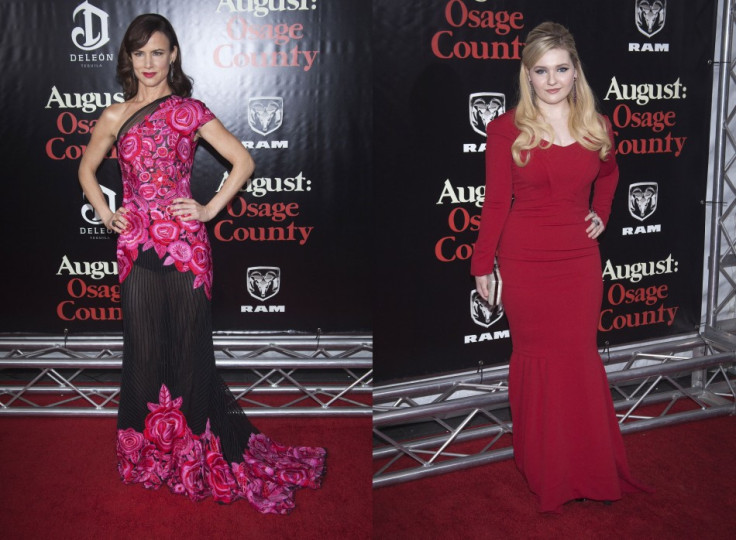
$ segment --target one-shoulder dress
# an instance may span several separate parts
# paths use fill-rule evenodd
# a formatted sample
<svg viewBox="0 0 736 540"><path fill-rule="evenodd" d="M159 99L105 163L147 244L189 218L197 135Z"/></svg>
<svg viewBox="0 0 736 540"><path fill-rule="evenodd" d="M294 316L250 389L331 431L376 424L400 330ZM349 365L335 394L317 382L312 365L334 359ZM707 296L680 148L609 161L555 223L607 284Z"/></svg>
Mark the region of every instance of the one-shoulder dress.
<svg viewBox="0 0 736 540"><path fill-rule="evenodd" d="M538 499L540 512L559 512L563 503L581 498L605 501L619 500L624 492L647 490L631 478L605 371L596 342L603 289L598 241L587 237L585 216L592 210L607 224L619 172L613 152L602 161L597 153L577 144L532 149L527 166L519 167L512 161L511 146L519 133L512 110L487 125L486 192L479 233L471 263L471 274L480 276L491 273L496 255L503 284L501 300L508 319L513 348L509 369L509 396L513 425L514 461Z"/></svg>
<svg viewBox="0 0 736 540"><path fill-rule="evenodd" d="M116 144L123 183L123 203L130 226L118 237L117 255L123 316L123 364L118 416L117 456L119 473L125 483L142 483L145 487L157 489L162 485L195 501L210 497L225 504L244 497L262 513L288 513L294 506L294 491L300 487L319 488L323 477L326 451L318 447L288 447L274 442L251 425L240 405L216 370L212 336L211 306L212 264L210 244L205 226L197 221L183 222L168 211L174 199L191 196L190 177L199 128L216 116L199 100L168 95L135 112L121 127Z"/></svg>

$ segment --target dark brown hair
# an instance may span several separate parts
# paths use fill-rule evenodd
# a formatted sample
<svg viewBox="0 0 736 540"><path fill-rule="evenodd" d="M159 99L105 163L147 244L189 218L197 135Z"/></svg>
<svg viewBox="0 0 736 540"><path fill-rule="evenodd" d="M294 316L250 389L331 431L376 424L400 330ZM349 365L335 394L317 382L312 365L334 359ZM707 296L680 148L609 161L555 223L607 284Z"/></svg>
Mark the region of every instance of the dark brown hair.
<svg viewBox="0 0 736 540"><path fill-rule="evenodd" d="M177 37L171 23L164 17L158 14L144 14L138 16L131 22L124 35L118 55L117 68L117 78L122 86L125 100L130 99L138 92L138 81L134 73L131 56L134 51L141 49L155 32L161 32L169 39L171 50L177 47L177 55L170 68L169 82L174 94L184 97L190 97L192 90L192 80L182 71L181 50Z"/></svg>

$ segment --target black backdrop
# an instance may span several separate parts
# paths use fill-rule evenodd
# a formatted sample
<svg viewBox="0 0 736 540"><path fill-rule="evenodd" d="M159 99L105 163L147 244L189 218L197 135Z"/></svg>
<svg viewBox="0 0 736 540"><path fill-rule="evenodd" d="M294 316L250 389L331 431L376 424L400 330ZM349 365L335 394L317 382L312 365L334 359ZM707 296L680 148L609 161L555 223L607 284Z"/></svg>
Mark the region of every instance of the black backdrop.
<svg viewBox="0 0 736 540"><path fill-rule="evenodd" d="M4 0L0 2L5 30L0 37L3 73L0 85L2 99L3 221L5 252L11 254L3 266L2 331L45 332L120 331L114 239L85 207L75 172L90 130L106 104L123 99L115 79L116 52L128 23L139 13L158 12L170 19L180 38L184 70L194 79L194 92L250 150L257 164L252 184L209 225L215 264L213 299L214 326L218 330L367 331L372 327L366 284L371 274L365 255L371 235L371 99L370 2L315 0L252 2L210 0L164 1L61 0L47 1ZM221 183L226 167L210 152L200 146L195 162L192 185L196 199L208 200ZM271 268L280 273L279 286L264 299L247 292L248 269ZM117 162L110 158L98 173L114 207L121 202L121 187ZM259 124L256 110L267 111L269 122Z"/></svg>
<svg viewBox="0 0 736 540"><path fill-rule="evenodd" d="M486 105L495 100L508 110L516 101L520 46L529 30L546 19L562 23L574 33L587 77L600 100L601 110L613 120L621 175L610 223L601 243L604 272L604 300L599 328L599 344L616 344L691 331L700 319L705 193L708 158L708 132L712 76L710 66L714 43L714 3L709 1L679 2L669 0L651 28L641 18L641 2L630 0L573 1L496 1L450 0L403 2L374 0L374 113L376 225L375 365L380 380L470 368L508 361L512 342L505 319L495 312L490 318L472 309L473 281L469 274L469 259L476 236L484 183L483 130L472 105L478 100ZM551 315L565 306L539 305Z"/></svg>
<svg viewBox="0 0 736 540"><path fill-rule="evenodd" d="M210 225L215 260L214 319L217 330L374 331L378 381L506 362L511 340L504 317L486 319L471 307L473 283L468 270L483 193L483 130L477 107L494 102L507 109L514 106L519 49L528 30L545 19L560 21L574 31L588 77L615 127L621 178L608 230L602 240L605 285L599 337L601 346L688 332L699 322L706 176L715 3L707 0L661 2L665 9L647 25L640 0L559 1L523 0L160 0L0 0L5 30L0 36L2 119L1 127L3 263L0 332L118 332L121 324L116 293L113 238L87 210L75 176L80 155L102 107L122 97L114 77L117 48L128 22L140 12L156 11L170 18L180 37L185 70L195 79L195 92L251 151L257 163L253 184ZM194 196L206 200L221 183L226 167L205 148L199 148L194 171ZM266 300L248 293L247 271L261 267L278 268L281 286ZM99 172L114 207L120 200L119 172L113 158ZM275 112L268 125L258 125L254 113L261 106ZM254 240L262 234L283 235L290 240ZM243 202L260 216L243 215ZM290 203L291 216L276 215ZM553 315L558 306L539 306Z"/></svg>

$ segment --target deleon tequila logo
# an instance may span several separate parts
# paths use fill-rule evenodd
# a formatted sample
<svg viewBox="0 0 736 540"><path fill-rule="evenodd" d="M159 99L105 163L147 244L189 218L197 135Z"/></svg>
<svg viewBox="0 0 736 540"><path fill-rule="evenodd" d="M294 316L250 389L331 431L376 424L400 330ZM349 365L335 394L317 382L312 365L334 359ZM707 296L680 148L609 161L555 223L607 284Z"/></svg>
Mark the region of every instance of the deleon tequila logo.
<svg viewBox="0 0 736 540"><path fill-rule="evenodd" d="M90 51L98 49L108 43L110 40L108 32L108 14L104 11L94 6L86 0L74 10L72 17L75 22L81 13L82 25L75 27L71 34L72 41L80 49L86 51Z"/></svg>
<svg viewBox="0 0 736 540"><path fill-rule="evenodd" d="M109 230L103 223L101 219L91 204L87 202L81 206L81 215L83 219L88 225L80 226L79 231L80 235L85 235L93 239L107 239L113 231ZM112 190L100 184L100 187L112 212L116 210L116 193Z"/></svg>
<svg viewBox="0 0 736 540"><path fill-rule="evenodd" d="M101 219L90 203L85 203L81 209L81 215L86 222L92 225L99 225L103 223ZM102 185L99 185L107 201L108 205L112 211L116 211L116 193L112 190Z"/></svg>

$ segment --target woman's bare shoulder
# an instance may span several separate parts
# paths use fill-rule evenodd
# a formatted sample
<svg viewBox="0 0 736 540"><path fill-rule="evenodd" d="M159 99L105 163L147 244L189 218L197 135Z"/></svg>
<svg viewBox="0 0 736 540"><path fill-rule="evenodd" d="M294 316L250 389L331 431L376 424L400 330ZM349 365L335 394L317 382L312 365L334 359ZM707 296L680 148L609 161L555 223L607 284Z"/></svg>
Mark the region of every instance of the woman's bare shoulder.
<svg viewBox="0 0 736 540"><path fill-rule="evenodd" d="M122 122L123 115L127 107L125 103L115 103L105 108L97 121L95 129L101 129L114 136L117 132L117 130Z"/></svg>
<svg viewBox="0 0 736 540"><path fill-rule="evenodd" d="M122 123L128 115L130 110L134 108L134 104L128 101L127 102L115 103L105 108L100 119L104 119L109 122L118 123Z"/></svg>
<svg viewBox="0 0 736 540"><path fill-rule="evenodd" d="M102 128L116 138L116 136L125 121L135 109L135 105L132 102L128 101L127 102L115 103L110 105L104 109L98 121L97 126L98 128Z"/></svg>

